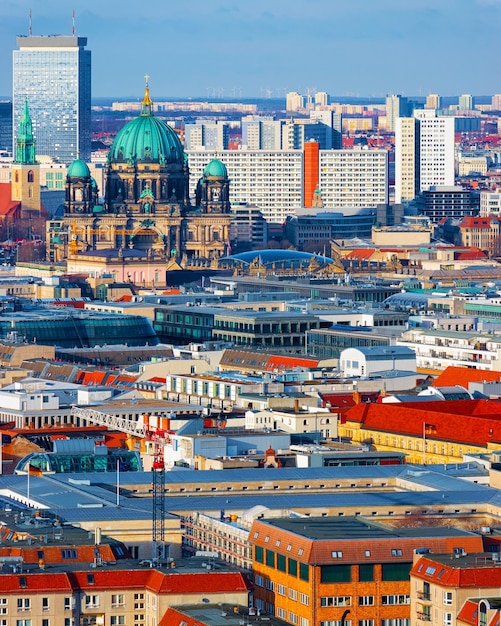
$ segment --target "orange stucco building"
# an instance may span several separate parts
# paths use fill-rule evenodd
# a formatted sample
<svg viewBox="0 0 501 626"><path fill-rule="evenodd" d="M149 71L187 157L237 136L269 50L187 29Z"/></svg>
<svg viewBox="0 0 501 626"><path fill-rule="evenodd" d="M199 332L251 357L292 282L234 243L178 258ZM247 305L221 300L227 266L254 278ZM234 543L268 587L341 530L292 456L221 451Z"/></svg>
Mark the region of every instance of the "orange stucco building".
<svg viewBox="0 0 501 626"><path fill-rule="evenodd" d="M454 548L482 551L482 537L466 531L452 528L394 528L359 518L310 517L258 520L253 523L249 539L253 546L253 561L256 608L298 626L394 626L410 626L410 588L409 575L415 551L453 552Z"/></svg>

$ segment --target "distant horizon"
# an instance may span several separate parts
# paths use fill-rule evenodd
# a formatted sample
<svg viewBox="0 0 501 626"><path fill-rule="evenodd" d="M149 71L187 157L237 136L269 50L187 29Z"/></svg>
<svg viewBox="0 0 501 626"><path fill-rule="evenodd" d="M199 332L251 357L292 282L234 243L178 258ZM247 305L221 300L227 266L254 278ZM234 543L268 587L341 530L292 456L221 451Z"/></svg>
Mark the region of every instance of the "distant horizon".
<svg viewBox="0 0 501 626"><path fill-rule="evenodd" d="M153 103L162 101L171 102L187 102L191 101L200 102L222 103L227 102L269 102L286 101L286 97L276 96L271 97L255 96L246 96L212 97L204 95L164 96L151 94ZM330 104L348 104L352 102L360 103L385 104L386 96L381 96L359 95L355 96L343 95L333 95L329 94ZM92 96L91 101L126 102L141 102L143 94L139 95L121 96ZM426 101L427 96L395 94L387 94L390 95L400 95L411 101L421 103ZM494 94L486 95L480 95L470 94L476 100L482 100L483 101L476 104L489 104ZM448 105L453 103L463 94L451 95L443 95L439 94L442 101L447 101ZM0 95L0 101L12 101L12 96Z"/></svg>

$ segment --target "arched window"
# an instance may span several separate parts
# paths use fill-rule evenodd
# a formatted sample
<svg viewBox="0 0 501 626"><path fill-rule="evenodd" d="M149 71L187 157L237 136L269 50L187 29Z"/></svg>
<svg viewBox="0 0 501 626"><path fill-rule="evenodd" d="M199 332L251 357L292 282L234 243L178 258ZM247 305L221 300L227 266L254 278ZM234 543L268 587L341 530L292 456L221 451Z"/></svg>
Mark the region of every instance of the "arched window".
<svg viewBox="0 0 501 626"><path fill-rule="evenodd" d="M29 183L33 183L34 181L34 174L33 170L29 170L27 176L27 180Z"/></svg>

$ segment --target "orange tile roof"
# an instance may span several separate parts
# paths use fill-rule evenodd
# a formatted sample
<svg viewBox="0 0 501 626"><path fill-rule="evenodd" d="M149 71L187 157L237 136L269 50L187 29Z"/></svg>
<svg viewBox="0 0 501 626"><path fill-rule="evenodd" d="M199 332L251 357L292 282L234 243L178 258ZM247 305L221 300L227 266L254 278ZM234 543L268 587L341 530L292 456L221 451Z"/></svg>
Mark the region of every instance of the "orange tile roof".
<svg viewBox="0 0 501 626"><path fill-rule="evenodd" d="M470 382L497 382L501 380L501 371L496 371L480 370L469 368L454 366L449 366L433 381L432 386L437 387L442 387L458 385L462 386L467 389Z"/></svg>
<svg viewBox="0 0 501 626"><path fill-rule="evenodd" d="M348 260L369 260L373 256L376 251L375 249L368 249L362 248L353 250L344 257Z"/></svg>

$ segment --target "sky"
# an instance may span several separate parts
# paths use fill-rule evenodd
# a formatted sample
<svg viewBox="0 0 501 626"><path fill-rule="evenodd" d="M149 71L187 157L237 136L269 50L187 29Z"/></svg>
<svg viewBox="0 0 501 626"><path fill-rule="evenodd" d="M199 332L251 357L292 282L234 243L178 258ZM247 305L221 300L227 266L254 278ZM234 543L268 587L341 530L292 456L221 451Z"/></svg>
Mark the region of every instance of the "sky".
<svg viewBox="0 0 501 626"><path fill-rule="evenodd" d="M226 98L283 97L288 90L304 94L325 91L334 96L379 97L394 93L410 96L425 96L429 93L489 95L501 92L501 76L499 71L497 25L501 23L501 0L177 0L0 0L0 95L11 97L11 55L16 46L16 35L28 35L30 7L32 12L32 31L34 35L71 34L73 7L75 12L76 34L87 37L93 64L93 97L142 97L145 75L149 74L152 99L220 96Z"/></svg>

